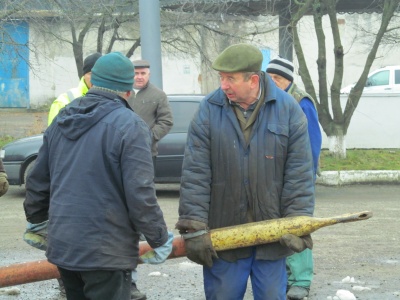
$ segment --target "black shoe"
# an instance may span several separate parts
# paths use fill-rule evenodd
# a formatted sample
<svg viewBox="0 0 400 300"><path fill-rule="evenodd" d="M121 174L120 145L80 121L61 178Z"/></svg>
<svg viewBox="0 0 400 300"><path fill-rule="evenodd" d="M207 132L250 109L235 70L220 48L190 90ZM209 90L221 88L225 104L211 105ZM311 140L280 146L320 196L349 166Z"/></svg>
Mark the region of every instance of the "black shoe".
<svg viewBox="0 0 400 300"><path fill-rule="evenodd" d="M288 291L287 294L288 299L293 300L300 300L308 296L309 294L309 288L305 287L295 286L291 286Z"/></svg>
<svg viewBox="0 0 400 300"><path fill-rule="evenodd" d="M135 283L132 282L131 289L131 300L146 300L147 298L145 294L140 292L137 288Z"/></svg>
<svg viewBox="0 0 400 300"><path fill-rule="evenodd" d="M59 286L60 293L62 296L66 296L65 286L64 285L63 281L59 278L57 278L57 279Z"/></svg>

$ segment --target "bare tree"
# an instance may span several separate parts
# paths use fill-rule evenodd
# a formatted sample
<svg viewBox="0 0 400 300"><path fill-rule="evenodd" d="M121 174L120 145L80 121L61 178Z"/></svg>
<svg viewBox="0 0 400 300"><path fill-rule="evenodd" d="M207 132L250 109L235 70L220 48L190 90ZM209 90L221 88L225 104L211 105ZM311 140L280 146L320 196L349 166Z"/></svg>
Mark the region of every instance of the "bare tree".
<svg viewBox="0 0 400 300"><path fill-rule="evenodd" d="M344 68L343 60L345 53L342 43L338 25L336 8L337 0L307 0L303 2L298 1L294 7L291 8L295 11L292 15L291 26L293 34L294 46L299 65L299 72L307 92L317 100L317 105L319 120L323 129L330 140L330 152L336 156L342 158L346 157L345 138L352 116L360 100L367 78L368 74L376 56L378 48L385 34L390 31L389 26L390 22L399 6L400 0L384 0L381 8L382 12L382 16L380 26L378 30L375 34L375 38L371 46L361 75L348 97L345 107L342 107L340 99L340 89L342 84ZM317 60L318 70L318 95L313 84L305 58L297 28L298 23L304 15L311 11L313 16L315 32L316 32L318 47L318 56ZM327 54L326 39L322 19L324 15L328 15L333 41L333 45L334 61L330 64L334 66L334 75L332 83L329 85L326 72L328 63L327 58Z"/></svg>
<svg viewBox="0 0 400 300"><path fill-rule="evenodd" d="M96 35L96 52L108 53L111 52L116 42L121 41L131 41L133 46L130 50L131 54L138 46L138 37L131 37L121 36L120 30L125 24L133 22L138 19L137 0L84 1L78 0L47 0L46 9L52 13L53 19L47 18L46 22L41 21L42 33L46 35L51 35L54 39L71 46L75 60L79 78L82 76L82 69L85 50L85 42L91 35ZM54 31L52 27L56 23L58 26L62 23L68 23L68 35L66 31Z"/></svg>
<svg viewBox="0 0 400 300"><path fill-rule="evenodd" d="M125 55L130 58L140 46L139 18L138 9L138 0L38 0L30 4L29 9L21 8L19 17L26 16L29 22L33 22L46 39L51 39L65 45L71 46L79 77L81 77L84 55L87 51L87 41L96 36L96 52L108 53L114 50L119 43L124 43L125 47L129 45ZM213 36L216 42L213 48L219 51L221 46L233 41L250 40L256 36L272 30L271 26L266 26L253 18L246 16L240 16L225 15L224 11L229 8L224 5L217 11L213 10L214 13L174 11L161 11L161 26L162 46L167 53L181 57L192 57L197 55L201 57L202 65L209 66L211 62L210 57L210 44L205 50L204 37ZM242 28L235 28L235 22L244 22L248 24ZM41 13L34 13L32 7L41 7ZM66 28L59 24L69 24Z"/></svg>

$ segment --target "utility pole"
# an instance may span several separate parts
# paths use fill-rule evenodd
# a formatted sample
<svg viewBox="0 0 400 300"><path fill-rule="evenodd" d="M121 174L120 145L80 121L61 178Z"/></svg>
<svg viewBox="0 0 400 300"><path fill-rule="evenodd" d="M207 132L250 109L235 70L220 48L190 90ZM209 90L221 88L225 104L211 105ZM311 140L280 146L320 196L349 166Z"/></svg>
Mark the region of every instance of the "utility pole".
<svg viewBox="0 0 400 300"><path fill-rule="evenodd" d="M142 58L149 61L152 75L150 81L156 86L161 89L163 88L162 79L162 68L161 45L160 20L160 5L159 0L139 0L140 35L141 37L141 54Z"/></svg>

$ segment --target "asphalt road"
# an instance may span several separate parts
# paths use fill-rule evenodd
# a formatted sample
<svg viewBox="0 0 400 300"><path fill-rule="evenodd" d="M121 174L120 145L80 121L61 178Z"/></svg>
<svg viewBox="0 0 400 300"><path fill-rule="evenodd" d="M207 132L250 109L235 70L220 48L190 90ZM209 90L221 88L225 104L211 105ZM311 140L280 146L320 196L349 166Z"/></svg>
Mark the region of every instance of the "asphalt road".
<svg viewBox="0 0 400 300"><path fill-rule="evenodd" d="M400 300L400 238L399 234L400 222L400 185L353 185L352 186L334 187L317 186L315 217L330 217L354 212L373 211L373 217L368 220L352 223L334 225L320 229L313 234L315 270L313 282L308 300L335 299L334 297L339 290L346 290L361 300ZM203 300L202 275L202 268L184 258L176 258L158 266L140 265L138 269L139 275L138 288L147 294L148 299L173 300L178 299ZM22 205L24 197L24 189L19 187L11 187L9 192L0 199L1 208L0 229L0 267L11 264L44 259L44 253L29 246L21 239L25 226L25 221ZM56 280L48 280L0 289L0 300L16 300L63 299L58 293ZM179 194L177 185L158 185L158 196L168 227L173 229L176 222ZM252 299L250 284L245 299ZM17 295L10 295L13 291Z"/></svg>

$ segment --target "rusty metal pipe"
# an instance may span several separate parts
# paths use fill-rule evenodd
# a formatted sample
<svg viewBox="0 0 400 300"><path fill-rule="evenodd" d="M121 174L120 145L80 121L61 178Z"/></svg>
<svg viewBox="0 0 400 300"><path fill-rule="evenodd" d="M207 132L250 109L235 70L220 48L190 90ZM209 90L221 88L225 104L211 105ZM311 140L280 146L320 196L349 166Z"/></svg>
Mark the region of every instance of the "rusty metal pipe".
<svg viewBox="0 0 400 300"><path fill-rule="evenodd" d="M59 278L61 277L56 266L46 260L39 260L37 261L14 264L0 268L0 288L16 285L23 284L52 279ZM186 255L183 238L180 236L176 236L173 241L173 246L172 251L168 258L171 259L185 256ZM141 255L152 249L147 242L139 242L139 255Z"/></svg>
<svg viewBox="0 0 400 300"><path fill-rule="evenodd" d="M344 223L365 220L372 217L372 212L365 211L359 213L347 214L329 218L318 218L301 216L297 217L276 219L216 229L210 231L210 237L214 248L218 251L252 246L274 242L278 241L284 234L291 233L300 236L309 234L323 227L340 223ZM4 267L0 267L0 288L15 285L29 283L39 281L52 279L60 277L57 267L46 260L37 261L11 265ZM173 249L168 259L182 257L186 255L184 241L182 237L178 236L173 239ZM139 256L152 249L147 242L139 242Z"/></svg>

